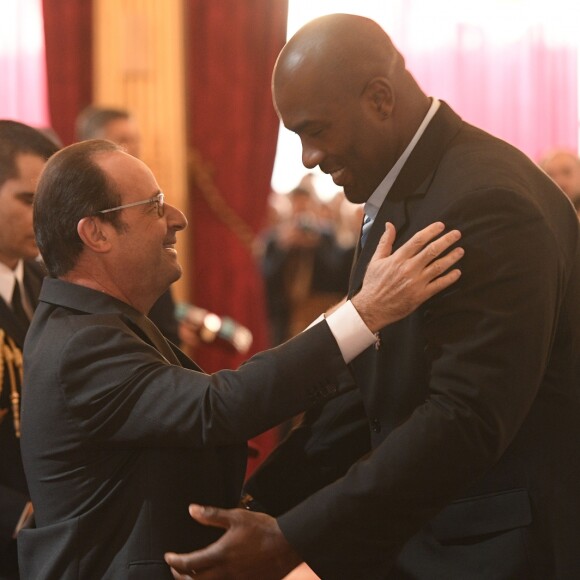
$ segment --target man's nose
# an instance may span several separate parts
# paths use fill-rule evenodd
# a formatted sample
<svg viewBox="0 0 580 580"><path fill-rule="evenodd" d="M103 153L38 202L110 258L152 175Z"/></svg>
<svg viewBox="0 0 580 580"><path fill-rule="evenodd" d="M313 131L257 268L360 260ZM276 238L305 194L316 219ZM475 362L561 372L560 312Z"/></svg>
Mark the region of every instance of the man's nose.
<svg viewBox="0 0 580 580"><path fill-rule="evenodd" d="M177 208L169 203L165 203L165 213L169 226L174 229L179 231L184 229L188 226L188 221L184 214Z"/></svg>
<svg viewBox="0 0 580 580"><path fill-rule="evenodd" d="M324 153L318 148L303 143L302 148L302 162L304 166L308 169L313 169L320 164L324 157Z"/></svg>

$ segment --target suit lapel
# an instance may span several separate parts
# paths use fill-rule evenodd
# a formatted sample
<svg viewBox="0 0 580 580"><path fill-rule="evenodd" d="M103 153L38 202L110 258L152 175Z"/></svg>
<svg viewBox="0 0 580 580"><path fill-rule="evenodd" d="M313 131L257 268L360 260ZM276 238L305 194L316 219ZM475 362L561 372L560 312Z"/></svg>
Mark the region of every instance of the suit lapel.
<svg viewBox="0 0 580 580"><path fill-rule="evenodd" d="M144 315L137 315L137 312L135 316L130 317L131 322L138 328L140 334L144 340L156 348L156 349L169 363L180 366L182 366L178 358L166 339L152 321Z"/></svg>
<svg viewBox="0 0 580 580"><path fill-rule="evenodd" d="M400 246L410 217L410 201L425 196L445 150L461 126L462 120L442 101L441 106L431 121L399 174L380 209L368 235L364 248L357 247L349 284L349 298L359 291L369 262L384 231L385 222L391 222L395 227L398 235L393 250Z"/></svg>

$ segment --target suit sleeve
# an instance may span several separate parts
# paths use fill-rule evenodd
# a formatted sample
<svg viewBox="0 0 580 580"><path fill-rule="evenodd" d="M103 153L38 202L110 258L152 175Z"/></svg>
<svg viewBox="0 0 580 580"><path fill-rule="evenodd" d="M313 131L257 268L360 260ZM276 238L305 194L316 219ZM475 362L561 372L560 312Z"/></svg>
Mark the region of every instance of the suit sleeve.
<svg viewBox="0 0 580 580"><path fill-rule="evenodd" d="M210 375L165 363L156 351L131 334L112 325L87 325L72 334L61 353L58 379L67 408L75 422L95 440L126 443L133 441L139 444L206 446L243 442L267 429L352 385L352 378L328 325L325 321L281 346L254 356L237 370L224 370Z"/></svg>
<svg viewBox="0 0 580 580"><path fill-rule="evenodd" d="M475 191L436 216L450 227L460 228L466 254L461 263L462 280L424 305L421 310L430 368L427 398L367 457L355 464L344 477L314 494L278 519L283 534L320 576L331 579L337 577L332 571L342 567L341 577L372 577L378 568L384 571L404 543L437 513L494 464L512 441L536 397L552 346L559 306L568 275L562 249L537 208L513 191Z"/></svg>

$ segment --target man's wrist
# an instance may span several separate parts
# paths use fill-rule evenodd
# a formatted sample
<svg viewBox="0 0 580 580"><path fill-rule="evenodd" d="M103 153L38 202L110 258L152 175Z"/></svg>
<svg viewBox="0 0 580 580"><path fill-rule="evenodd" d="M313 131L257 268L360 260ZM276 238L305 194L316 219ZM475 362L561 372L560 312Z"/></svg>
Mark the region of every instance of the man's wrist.
<svg viewBox="0 0 580 580"><path fill-rule="evenodd" d="M366 302L361 298L360 294L358 294L352 298L351 301L354 307L364 323L370 331L374 333L381 328L377 325L376 318L372 313L372 308L368 308Z"/></svg>

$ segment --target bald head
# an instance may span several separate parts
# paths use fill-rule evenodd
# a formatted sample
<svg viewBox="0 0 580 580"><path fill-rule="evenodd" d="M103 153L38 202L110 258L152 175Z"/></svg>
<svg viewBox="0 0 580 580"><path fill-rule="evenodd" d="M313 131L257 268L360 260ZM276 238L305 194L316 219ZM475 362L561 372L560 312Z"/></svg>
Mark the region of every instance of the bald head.
<svg viewBox="0 0 580 580"><path fill-rule="evenodd" d="M383 76L389 78L404 71L404 60L382 28L375 22L367 18L345 14L332 14L311 21L298 31L289 41L280 54L274 70L273 87L282 85L294 75L309 69L315 69L325 81L340 82L343 89L360 89L372 76Z"/></svg>
<svg viewBox="0 0 580 580"><path fill-rule="evenodd" d="M310 21L292 37L280 53L274 70L272 85L275 107L285 126L300 136L303 148L302 162L309 169L318 165L325 172L331 174L336 184L343 187L348 198L355 202L365 202L406 147L428 110L429 100L405 68L404 59L382 28L369 18L345 14L333 14Z"/></svg>

